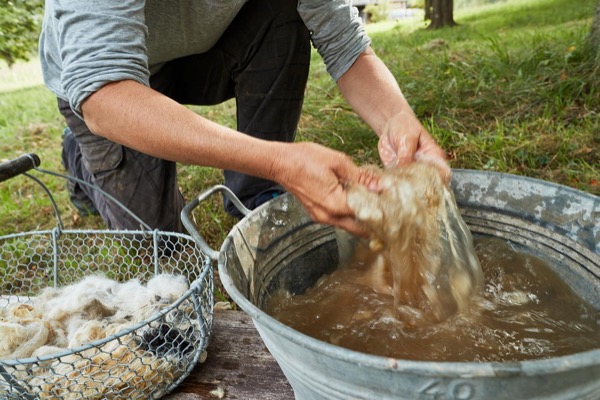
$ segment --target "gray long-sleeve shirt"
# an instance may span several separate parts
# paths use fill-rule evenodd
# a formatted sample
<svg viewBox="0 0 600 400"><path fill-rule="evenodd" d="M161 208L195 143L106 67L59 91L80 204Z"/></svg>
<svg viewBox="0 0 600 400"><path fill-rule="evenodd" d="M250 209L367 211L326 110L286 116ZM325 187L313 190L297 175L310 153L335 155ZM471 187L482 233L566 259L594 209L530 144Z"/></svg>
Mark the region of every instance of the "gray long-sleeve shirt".
<svg viewBox="0 0 600 400"><path fill-rule="evenodd" d="M150 75L159 69L162 63L184 56L206 52L213 46L247 0L46 0L45 13L40 41L40 57L44 80L49 89L59 97L69 102L74 112L81 116L81 105L87 97L108 83L123 80L133 80L148 86ZM361 21L355 8L351 7L351 0L299 0L298 5L299 14L310 32L313 44L321 55L333 79L337 81L371 42L363 29Z"/></svg>

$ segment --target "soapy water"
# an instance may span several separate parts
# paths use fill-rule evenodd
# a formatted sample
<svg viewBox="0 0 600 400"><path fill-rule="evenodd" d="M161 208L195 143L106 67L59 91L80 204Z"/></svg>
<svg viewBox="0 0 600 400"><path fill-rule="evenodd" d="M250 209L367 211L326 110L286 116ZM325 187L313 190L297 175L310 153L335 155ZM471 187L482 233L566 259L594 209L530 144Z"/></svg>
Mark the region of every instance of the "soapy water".
<svg viewBox="0 0 600 400"><path fill-rule="evenodd" d="M354 253L332 273L324 276L302 295L292 296L284 292L273 294L263 310L292 328L326 342L362 352L394 358L433 361L516 361L552 357L600 348L600 312L579 298L542 260L514 248L511 243L496 238L482 237L475 242L461 217L451 192L441 181L434 167L419 162L409 167L380 171L383 190L379 193L370 192L358 185L348 188L348 202L369 233L369 240L357 243Z"/></svg>

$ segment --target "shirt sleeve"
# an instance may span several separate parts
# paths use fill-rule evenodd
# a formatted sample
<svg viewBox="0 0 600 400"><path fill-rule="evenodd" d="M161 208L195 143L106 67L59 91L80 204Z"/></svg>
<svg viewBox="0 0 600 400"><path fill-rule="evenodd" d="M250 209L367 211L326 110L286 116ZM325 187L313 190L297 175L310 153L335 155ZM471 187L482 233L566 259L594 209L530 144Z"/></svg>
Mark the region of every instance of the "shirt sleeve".
<svg viewBox="0 0 600 400"><path fill-rule="evenodd" d="M66 95L72 109L78 116L82 117L81 106L87 97L108 83L123 80L133 80L149 86L148 58L146 48L146 39L148 32L144 18L144 0L94 0L90 1L72 0L55 0L53 20L56 25L56 37L62 69L60 79L62 90Z"/></svg>
<svg viewBox="0 0 600 400"><path fill-rule="evenodd" d="M298 11L305 24L311 33L311 39L315 47L324 60L327 70L332 77L336 81L349 69L359 55L367 49L371 42L365 31L357 9L351 5L351 0L298 0Z"/></svg>

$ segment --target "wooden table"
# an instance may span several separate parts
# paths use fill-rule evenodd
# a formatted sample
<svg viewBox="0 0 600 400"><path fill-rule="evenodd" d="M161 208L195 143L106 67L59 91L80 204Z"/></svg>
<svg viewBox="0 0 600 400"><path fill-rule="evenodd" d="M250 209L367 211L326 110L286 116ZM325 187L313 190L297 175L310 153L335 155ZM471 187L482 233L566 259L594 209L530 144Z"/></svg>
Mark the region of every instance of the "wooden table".
<svg viewBox="0 0 600 400"><path fill-rule="evenodd" d="M294 399L293 391L275 360L268 351L258 333L250 317L241 311L219 310L214 313L213 332L207 349L208 357L204 363L199 363L188 377L170 394L164 397L165 400L188 400L209 399L280 400Z"/></svg>

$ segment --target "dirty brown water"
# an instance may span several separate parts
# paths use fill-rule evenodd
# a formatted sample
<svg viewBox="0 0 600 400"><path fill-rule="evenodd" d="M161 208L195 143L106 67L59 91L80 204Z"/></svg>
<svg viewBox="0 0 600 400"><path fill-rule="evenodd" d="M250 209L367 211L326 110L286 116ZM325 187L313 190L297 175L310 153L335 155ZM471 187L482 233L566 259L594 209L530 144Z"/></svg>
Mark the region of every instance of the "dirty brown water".
<svg viewBox="0 0 600 400"><path fill-rule="evenodd" d="M484 284L479 293L473 296L468 309L454 315L440 323L415 323L409 313L398 311L392 295L373 290L371 286L365 284L365 257L355 257L332 273L323 277L303 295L291 296L284 293L275 293L267 303L263 310L292 328L323 341L361 352L382 356L422 361L505 362L549 358L600 348L600 312L580 298L545 262L527 253L518 251L510 243L500 239L486 237L475 239L475 249L484 274Z"/></svg>

